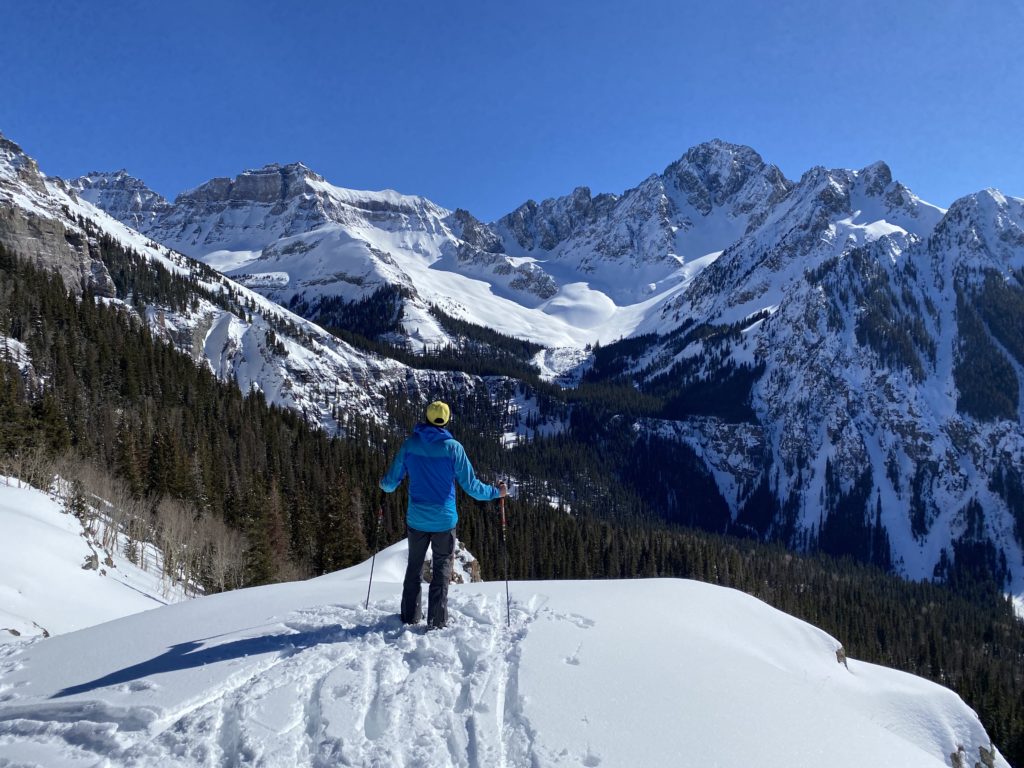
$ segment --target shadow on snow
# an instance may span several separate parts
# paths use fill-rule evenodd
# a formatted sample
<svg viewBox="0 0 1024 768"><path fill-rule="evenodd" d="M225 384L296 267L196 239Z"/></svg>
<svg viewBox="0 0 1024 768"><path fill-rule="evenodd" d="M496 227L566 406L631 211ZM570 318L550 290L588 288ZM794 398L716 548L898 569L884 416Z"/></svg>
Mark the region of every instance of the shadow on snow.
<svg viewBox="0 0 1024 768"><path fill-rule="evenodd" d="M53 695L51 699L63 698L109 686L126 683L158 674L173 672L250 656L279 653L281 658L286 658L314 646L358 639L367 635L401 629L401 624L397 617L389 617L374 624L359 627L345 628L335 626L284 634L276 634L245 638L203 648L203 640L191 641L175 645L159 656L113 672L90 681L62 689Z"/></svg>

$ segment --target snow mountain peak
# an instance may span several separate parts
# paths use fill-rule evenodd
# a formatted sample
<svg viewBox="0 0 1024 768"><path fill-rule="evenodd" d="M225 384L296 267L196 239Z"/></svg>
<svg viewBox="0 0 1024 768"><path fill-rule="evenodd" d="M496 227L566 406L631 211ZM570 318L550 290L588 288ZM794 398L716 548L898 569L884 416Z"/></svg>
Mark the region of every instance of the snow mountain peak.
<svg viewBox="0 0 1024 768"><path fill-rule="evenodd" d="M247 170L233 178L221 177L215 178L188 192L183 193L175 200L176 204L193 202L198 203L219 203L228 202L236 204L254 203L261 204L285 203L298 196L314 192L309 181L324 182L323 178L301 163L297 162L283 165L275 163L266 165L258 169Z"/></svg>
<svg viewBox="0 0 1024 768"><path fill-rule="evenodd" d="M941 245L942 252L954 257L957 263L978 269L990 268L999 271L1024 268L1024 199L1007 196L997 189L989 188L960 198L953 202L935 233L936 243Z"/></svg>
<svg viewBox="0 0 1024 768"><path fill-rule="evenodd" d="M877 191L881 191L893 181L893 177L891 169L888 164L880 160L866 166L859 171L858 175L863 177L869 181L870 188Z"/></svg>
<svg viewBox="0 0 1024 768"><path fill-rule="evenodd" d="M34 190L39 191L43 188L43 177L35 160L28 156L17 143L7 138L0 132L0 185L5 181L12 182L17 181L31 186Z"/></svg>
<svg viewBox="0 0 1024 768"><path fill-rule="evenodd" d="M691 148L677 161L668 166L663 174L664 180L674 182L679 191L685 194L687 202L703 214L709 214L713 206L722 207L741 192L748 192L739 206L740 212L748 212L757 198L776 199L793 186L776 166L767 164L757 152L748 146L729 143L717 138ZM753 189L745 189L753 181Z"/></svg>
<svg viewBox="0 0 1024 768"><path fill-rule="evenodd" d="M131 175L124 169L111 172L93 171L75 179L66 181L67 186L85 200L136 230L143 231L160 215L170 209L170 205L164 197L151 189L141 180Z"/></svg>
<svg viewBox="0 0 1024 768"><path fill-rule="evenodd" d="M1009 220L1019 219L1024 208L1024 198L1018 198L1006 195L996 188L987 188L959 198L950 206L949 212L959 216L969 211L974 215L987 216L1002 216L1009 217Z"/></svg>

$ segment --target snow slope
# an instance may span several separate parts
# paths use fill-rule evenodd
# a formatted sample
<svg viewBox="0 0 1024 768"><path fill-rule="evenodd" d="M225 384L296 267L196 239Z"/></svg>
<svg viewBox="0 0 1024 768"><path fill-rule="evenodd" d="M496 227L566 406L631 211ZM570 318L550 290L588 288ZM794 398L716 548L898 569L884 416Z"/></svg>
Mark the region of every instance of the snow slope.
<svg viewBox="0 0 1024 768"><path fill-rule="evenodd" d="M11 642L17 637L63 634L157 607L182 598L179 590L164 590L159 575L140 569L116 552L105 552L87 535L78 519L62 510L60 504L41 491L0 475L0 562L3 566L0 578L0 643ZM97 569L87 569L82 566L92 557L96 557Z"/></svg>
<svg viewBox="0 0 1024 768"><path fill-rule="evenodd" d="M916 677L852 660L845 666L837 660L838 642L821 631L734 590L681 580L512 583L511 627L506 629L504 587L501 583L452 585L450 628L432 633L401 626L395 616L406 551L402 542L378 555L370 609L363 610L369 564L308 581L224 593L129 617L64 636L0 648L0 764L60 766L606 766L696 766L790 768L794 765L935 767L947 765L958 750L972 763L990 743L974 713L952 692ZM1008 766L996 752L995 765Z"/></svg>
<svg viewBox="0 0 1024 768"><path fill-rule="evenodd" d="M427 403L442 384L466 392L482 387L502 390L508 381L412 369L396 361L361 352L311 322L291 312L265 297L148 238L88 202L89 197L108 204L115 199L135 212L125 220L140 225L162 206L122 171L113 181L96 174L78 180L84 187L81 196L58 179L47 178L21 148L0 135L0 244L61 274L73 291L87 285L99 296L116 303L114 282L98 256L95 232L112 239L151 262L190 280L203 293L181 311L154 304L146 308L145 317L152 332L168 341L225 381L235 382L244 393L257 388L269 403L301 413L306 420L332 433L343 433L345 419L353 413L385 421L384 393L400 392ZM355 201L338 192L336 203L369 206L392 204L402 209L402 197L389 193Z"/></svg>
<svg viewBox="0 0 1024 768"><path fill-rule="evenodd" d="M596 195L582 186L563 198L527 203L492 225L483 224L465 210L449 211L424 198L390 191L357 191L334 186L302 164L273 165L208 182L168 203L124 172L89 175L67 182L79 195L157 241L204 262L285 305L296 297L308 302L312 318L322 297L363 298L383 285L399 285L410 294L404 305L403 327L413 344L442 342L448 337L426 309L436 303L449 314L551 347L583 347L595 341L609 342L659 320L657 312L788 189L790 182L751 149L714 140L688 151L680 160L621 195Z"/></svg>

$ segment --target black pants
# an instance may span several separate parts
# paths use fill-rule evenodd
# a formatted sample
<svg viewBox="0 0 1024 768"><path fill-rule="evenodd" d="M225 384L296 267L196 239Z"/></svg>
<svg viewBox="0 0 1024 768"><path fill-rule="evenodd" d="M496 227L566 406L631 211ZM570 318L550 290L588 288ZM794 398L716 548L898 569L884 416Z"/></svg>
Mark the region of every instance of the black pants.
<svg viewBox="0 0 1024 768"><path fill-rule="evenodd" d="M432 551L432 575L428 597L428 625L432 627L445 627L447 622L447 596L452 570L455 542L455 529L438 532L423 532L408 527L409 556L403 589L401 608L401 620L406 623L418 623L422 617L421 600L421 576L428 544Z"/></svg>

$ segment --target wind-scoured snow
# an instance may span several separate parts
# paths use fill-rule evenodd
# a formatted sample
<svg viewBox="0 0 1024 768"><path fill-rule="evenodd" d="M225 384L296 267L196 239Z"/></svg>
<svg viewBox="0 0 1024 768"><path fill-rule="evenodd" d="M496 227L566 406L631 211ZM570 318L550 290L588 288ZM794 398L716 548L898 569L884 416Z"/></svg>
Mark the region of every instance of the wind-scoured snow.
<svg viewBox="0 0 1024 768"><path fill-rule="evenodd" d="M837 656L840 644L826 634L737 591L684 580L511 583L511 627L507 627L503 583L451 585L449 628L430 633L402 626L396 616L406 548L401 542L377 555L370 606L364 610L369 563L310 581L249 589L189 601L55 638L10 646L0 652L0 758L13 765L78 766L418 766L624 766L655 765L785 768L801 765L859 768L865 765L938 768L960 749L973 760L990 742L973 712L953 692L916 677ZM996 752L996 765L1009 768Z"/></svg>

